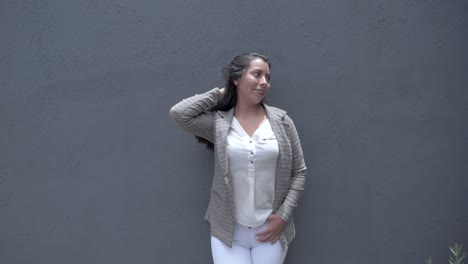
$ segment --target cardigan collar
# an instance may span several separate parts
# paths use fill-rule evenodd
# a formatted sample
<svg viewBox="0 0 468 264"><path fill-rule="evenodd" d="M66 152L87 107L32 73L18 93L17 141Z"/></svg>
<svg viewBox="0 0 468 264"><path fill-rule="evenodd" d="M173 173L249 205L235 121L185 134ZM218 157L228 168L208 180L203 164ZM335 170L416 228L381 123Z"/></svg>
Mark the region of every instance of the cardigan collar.
<svg viewBox="0 0 468 264"><path fill-rule="evenodd" d="M272 107L264 103L261 104L264 106L268 118L271 119L277 119L281 120L287 112L281 109L274 107ZM234 111L235 107L232 107L232 108L226 111L218 111L218 114L223 118L227 118L231 120L226 120L230 123L234 114Z"/></svg>

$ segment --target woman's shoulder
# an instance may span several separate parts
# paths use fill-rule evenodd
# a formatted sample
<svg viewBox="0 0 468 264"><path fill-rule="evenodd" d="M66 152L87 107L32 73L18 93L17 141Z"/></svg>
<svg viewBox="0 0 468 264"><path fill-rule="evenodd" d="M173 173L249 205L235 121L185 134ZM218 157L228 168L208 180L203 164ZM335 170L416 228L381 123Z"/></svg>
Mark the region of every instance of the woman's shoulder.
<svg viewBox="0 0 468 264"><path fill-rule="evenodd" d="M291 122L292 122L292 120L287 113L287 111L278 107L267 105L265 103L265 106L269 115L273 117Z"/></svg>
<svg viewBox="0 0 468 264"><path fill-rule="evenodd" d="M265 104L264 105L264 106L269 114L274 115L284 116L284 115L288 112L280 108L273 106Z"/></svg>

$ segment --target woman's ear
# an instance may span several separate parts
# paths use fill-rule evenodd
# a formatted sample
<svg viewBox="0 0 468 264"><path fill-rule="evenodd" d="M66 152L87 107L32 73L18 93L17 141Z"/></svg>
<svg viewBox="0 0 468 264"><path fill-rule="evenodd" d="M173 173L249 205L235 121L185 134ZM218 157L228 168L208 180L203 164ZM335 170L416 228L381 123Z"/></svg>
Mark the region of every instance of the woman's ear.
<svg viewBox="0 0 468 264"><path fill-rule="evenodd" d="M233 81L234 85L237 86L238 86L238 82L239 83L238 79L234 80Z"/></svg>

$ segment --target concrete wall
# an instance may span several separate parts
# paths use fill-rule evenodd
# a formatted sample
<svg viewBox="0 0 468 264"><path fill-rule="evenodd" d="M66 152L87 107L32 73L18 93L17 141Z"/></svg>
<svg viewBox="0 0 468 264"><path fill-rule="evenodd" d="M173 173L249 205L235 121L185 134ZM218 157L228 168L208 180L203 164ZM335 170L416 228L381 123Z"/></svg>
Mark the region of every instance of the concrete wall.
<svg viewBox="0 0 468 264"><path fill-rule="evenodd" d="M301 137L309 173L304 199L296 213L297 237L291 247L286 263L385 263L422 263L431 254L434 263L447 263L448 245L458 242L468 247L468 50L468 2L463 0L329 1L240 1L187 0L163 1L93 0L81 1L26 0L0 2L0 263L210 263L209 229L203 218L208 200L213 165L211 153L175 125L167 116L170 106L183 98L221 85L221 69L234 55L251 50L268 54L272 60L272 88L269 98L270 104L286 109L295 121Z"/></svg>

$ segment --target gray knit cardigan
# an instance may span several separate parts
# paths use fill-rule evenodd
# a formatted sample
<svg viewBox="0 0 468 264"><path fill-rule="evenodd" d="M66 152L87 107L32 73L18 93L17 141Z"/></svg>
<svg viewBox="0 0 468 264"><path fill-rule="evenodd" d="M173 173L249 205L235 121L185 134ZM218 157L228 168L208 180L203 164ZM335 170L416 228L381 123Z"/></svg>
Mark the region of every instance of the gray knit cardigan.
<svg viewBox="0 0 468 264"><path fill-rule="evenodd" d="M211 234L231 247L233 239L235 220L232 178L229 172L228 159L226 148L227 136L232 121L234 107L227 111L208 111L217 104L221 97L219 88L214 88L208 92L185 99L173 106L170 110L170 115L180 127L192 134L206 139L214 144L214 154L215 164L210 201L204 218L210 223ZM292 120L283 110L263 104L278 142L279 150L277 165L275 187L275 196L273 206L273 212L287 222L285 229L280 237L281 243L286 249L295 236L295 230L293 218L293 211L297 205L304 186L307 172L297 131Z"/></svg>

